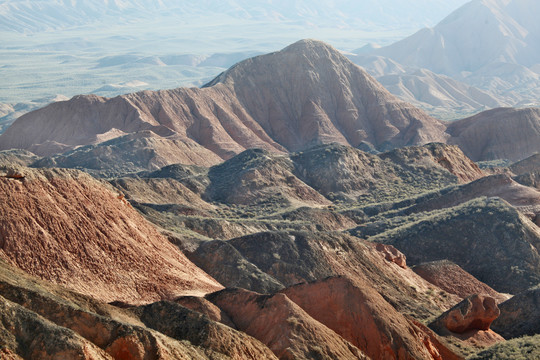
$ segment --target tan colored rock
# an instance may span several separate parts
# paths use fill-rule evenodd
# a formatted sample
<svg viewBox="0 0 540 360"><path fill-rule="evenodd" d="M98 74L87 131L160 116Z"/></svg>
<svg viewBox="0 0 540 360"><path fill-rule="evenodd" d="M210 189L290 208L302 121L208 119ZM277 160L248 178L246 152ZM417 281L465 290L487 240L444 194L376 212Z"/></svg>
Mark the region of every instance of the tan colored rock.
<svg viewBox="0 0 540 360"><path fill-rule="evenodd" d="M406 261L406 256L394 247L392 245L378 244L376 246L376 250L380 252L384 257L388 261L394 263L402 268L407 268Z"/></svg>
<svg viewBox="0 0 540 360"><path fill-rule="evenodd" d="M117 194L107 184L100 182L81 172L72 170L33 170L25 167L26 178L24 182L0 178L0 239L0 256L26 272L68 287L106 302L119 301L130 303L141 303L174 298L181 295L202 294L223 288L215 280L194 265L152 225L122 199L117 199Z"/></svg>
<svg viewBox="0 0 540 360"><path fill-rule="evenodd" d="M429 326L436 329L444 328L454 333L464 333L470 330L489 330L491 323L500 315L500 311L494 298L488 296L474 295L467 298L457 305L443 314Z"/></svg>

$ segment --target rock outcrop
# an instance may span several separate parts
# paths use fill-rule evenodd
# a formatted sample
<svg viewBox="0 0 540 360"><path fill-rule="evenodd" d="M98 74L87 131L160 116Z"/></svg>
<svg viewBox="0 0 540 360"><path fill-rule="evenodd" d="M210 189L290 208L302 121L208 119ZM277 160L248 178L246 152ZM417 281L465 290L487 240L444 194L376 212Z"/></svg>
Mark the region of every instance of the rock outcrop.
<svg viewBox="0 0 540 360"><path fill-rule="evenodd" d="M387 261L392 262L403 268L407 268L406 261L406 256L391 245L379 244L376 245L376 250L380 252L384 257Z"/></svg>
<svg viewBox="0 0 540 360"><path fill-rule="evenodd" d="M180 295L202 294L220 289L221 285L189 261L186 257L110 187L77 170L36 170L24 168L25 179L0 178L0 205L2 216L0 220L0 257L30 274L71 288L106 302L121 301L132 303L150 302L162 299L172 299Z"/></svg>
<svg viewBox="0 0 540 360"><path fill-rule="evenodd" d="M357 280L352 280L345 277L333 277L321 281L299 284L281 291L284 294L314 318L324 324L360 349L373 359L437 359L441 357L436 345L430 341L429 331L425 332L411 323L386 302L383 297L368 284Z"/></svg>
<svg viewBox="0 0 540 360"><path fill-rule="evenodd" d="M430 327L438 331L445 329L451 332L460 334L472 330L482 330L486 331L490 329L491 324L500 314L500 310L495 299L488 296L472 295L461 302L440 316L440 317L430 324Z"/></svg>

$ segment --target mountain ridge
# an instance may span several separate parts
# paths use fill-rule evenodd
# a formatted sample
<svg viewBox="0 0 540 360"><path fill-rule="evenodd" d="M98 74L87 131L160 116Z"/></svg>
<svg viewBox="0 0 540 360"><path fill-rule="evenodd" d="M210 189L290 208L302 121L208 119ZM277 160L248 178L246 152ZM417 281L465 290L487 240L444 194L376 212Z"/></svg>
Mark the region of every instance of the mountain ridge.
<svg viewBox="0 0 540 360"><path fill-rule="evenodd" d="M76 149L80 145L96 145L121 135L150 131L150 137L169 141L174 140L184 143L189 153L212 153L216 154L210 162L228 158L248 148L259 147L276 152L298 150L321 143L335 142L355 146L367 142L380 149L444 140L444 125L420 110L395 98L364 71L352 63L331 46L314 40L302 40L278 52L260 56L240 62L203 88L181 88L172 90L146 91L108 99L93 95L77 96L66 102L58 102L23 116L0 136L0 149L15 148L29 149L39 155L50 155ZM174 163L184 160L164 157L164 162Z"/></svg>

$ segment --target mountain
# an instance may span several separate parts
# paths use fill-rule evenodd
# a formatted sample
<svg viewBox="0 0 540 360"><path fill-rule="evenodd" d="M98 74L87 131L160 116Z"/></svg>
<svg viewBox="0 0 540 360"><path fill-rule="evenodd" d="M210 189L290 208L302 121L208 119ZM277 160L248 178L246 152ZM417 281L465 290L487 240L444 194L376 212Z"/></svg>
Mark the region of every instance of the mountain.
<svg viewBox="0 0 540 360"><path fill-rule="evenodd" d="M0 152L2 196L0 280L0 354L25 358L55 356L64 350L83 358L146 358L241 358L368 358L463 359L502 339L496 333L475 327L486 319L476 301L470 311L459 305L473 333L437 335L424 324L442 317L466 296L486 293L502 302L508 297L493 290L517 293L536 284L540 275L540 231L522 212L539 204L539 192L514 182L507 173L488 176L456 146L438 143L400 148L376 155L335 143L286 154L251 148L217 165L208 167L176 164L101 182L78 170L27 168L37 157L22 150ZM512 326L537 326L520 315L513 320ZM458 265L422 264L443 258L450 258ZM142 218L135 209L160 226L158 230ZM534 159L523 164L527 171L534 166Z"/></svg>
<svg viewBox="0 0 540 360"><path fill-rule="evenodd" d="M275 53L249 59L234 66L201 89L183 88L155 92L147 91L108 99L92 95L75 97L69 101L55 103L21 117L0 137L0 149L19 148L28 149L39 155L51 155L73 150L64 156L78 158L78 163L83 166L85 156L87 162L106 161L113 151L103 146L117 146L104 141L126 136L138 138L143 131L156 142L165 144L165 155L154 149L156 145L145 143L135 146L132 152L140 151L149 154L142 167L154 169L170 163L196 164L202 155L210 163L216 163L248 148L257 147L276 152L301 150L316 144L334 142L355 146L367 143L380 150L435 141L445 141L444 124L390 94L370 76L329 45L314 40L303 40ZM176 148L183 147L182 157L173 149L166 151L167 146ZM78 149L82 145L92 145Z"/></svg>
<svg viewBox="0 0 540 360"><path fill-rule="evenodd" d="M486 109L507 106L519 102L518 98L502 96L455 79L446 75L438 74L425 68L418 68L402 65L391 59L381 56L360 53L356 54L347 54L348 58L356 64L362 67L373 76L389 91L403 100L421 108L436 118L452 120L473 113L479 112Z"/></svg>
<svg viewBox="0 0 540 360"><path fill-rule="evenodd" d="M399 100L382 87L377 81L331 46L312 40L302 40L278 52L255 57L241 62L221 74L202 88L180 88L172 90L138 92L109 99L93 95L77 96L68 101L60 101L20 117L0 138L0 149L21 148L52 158L43 160L39 166L80 167L111 175L157 169L173 163L209 165L216 164L247 149L255 147L278 153L304 150L313 146L332 142L381 151L404 146L423 144L435 141L457 144L475 161L499 159L519 160L539 151L538 112L535 108L515 110L499 109L483 112L473 117L448 124L437 120L411 105ZM511 137L500 137L501 130ZM520 147L513 146L520 140Z"/></svg>
<svg viewBox="0 0 540 360"><path fill-rule="evenodd" d="M404 253L411 264L448 259L497 291L505 293L519 293L537 284L540 278L540 256L538 250L540 243L540 229L521 213L499 198L484 198L480 197L444 211L432 211L404 224L394 219L394 226L385 230L379 229L376 235L368 238L373 241L391 244ZM520 271L511 271L512 268Z"/></svg>
<svg viewBox="0 0 540 360"><path fill-rule="evenodd" d="M389 58L403 66L412 67L416 69L427 69L438 74L444 74L493 94L515 106L538 106L538 90L540 82L540 76L537 71L540 60L540 28L531 15L540 11L538 2L531 0L474 0L464 5L452 13L434 27L423 29L412 35L391 45L373 50L373 54Z"/></svg>
<svg viewBox="0 0 540 360"><path fill-rule="evenodd" d="M515 109L511 108L499 108L484 112L468 118L453 122L448 126L447 131L451 136L448 142L459 146L469 158L475 161L501 159L508 159L512 161L521 160L534 154L540 152L540 108Z"/></svg>
<svg viewBox="0 0 540 360"><path fill-rule="evenodd" d="M40 278L65 286L105 302L121 301L135 304L171 298L181 295L205 293L220 289L221 285L194 265L175 247L133 208L110 186L76 170L39 170L10 165L4 168L0 180L2 217L0 221L0 236L2 240L0 256L6 262Z"/></svg>
<svg viewBox="0 0 540 360"><path fill-rule="evenodd" d="M412 36L386 47L376 50L377 54L391 58L404 65L430 69L435 72L451 75L458 74L463 71L475 72L489 65L501 63L519 64L528 67L538 64L540 60L540 48L536 40L540 35L540 28L531 15L540 11L538 2L531 0L473 0L452 13L434 27L421 30Z"/></svg>

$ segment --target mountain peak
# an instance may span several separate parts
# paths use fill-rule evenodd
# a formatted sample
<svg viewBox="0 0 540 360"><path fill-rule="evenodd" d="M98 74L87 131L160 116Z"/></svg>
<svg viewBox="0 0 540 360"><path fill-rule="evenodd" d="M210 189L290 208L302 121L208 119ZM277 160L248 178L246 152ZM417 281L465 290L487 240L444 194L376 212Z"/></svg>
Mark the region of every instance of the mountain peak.
<svg viewBox="0 0 540 360"><path fill-rule="evenodd" d="M77 99L45 108L29 114L16 121L0 138L0 149L17 148L29 149L41 155L59 153L83 145L103 145L116 134L129 135L150 129L155 135L153 145L156 155L149 156L147 170L158 164L162 166L175 162L190 164L200 163L201 156L211 157L211 164L229 158L249 148L258 147L274 152L299 151L316 145L334 142L355 147L364 142L379 150L385 150L406 145L422 144L435 141L445 142L444 125L413 106L397 99L372 77L331 46L320 41L307 39L299 41L280 51L247 59L235 65L201 89L178 89L153 92L148 91L125 95L110 99L95 97L84 97L84 106L72 106ZM179 158L171 148L187 150L189 155Z"/></svg>
<svg viewBox="0 0 540 360"><path fill-rule="evenodd" d="M288 46L281 51L282 52L310 53L320 53L321 51L340 52L330 45L322 41L314 39L302 39Z"/></svg>

